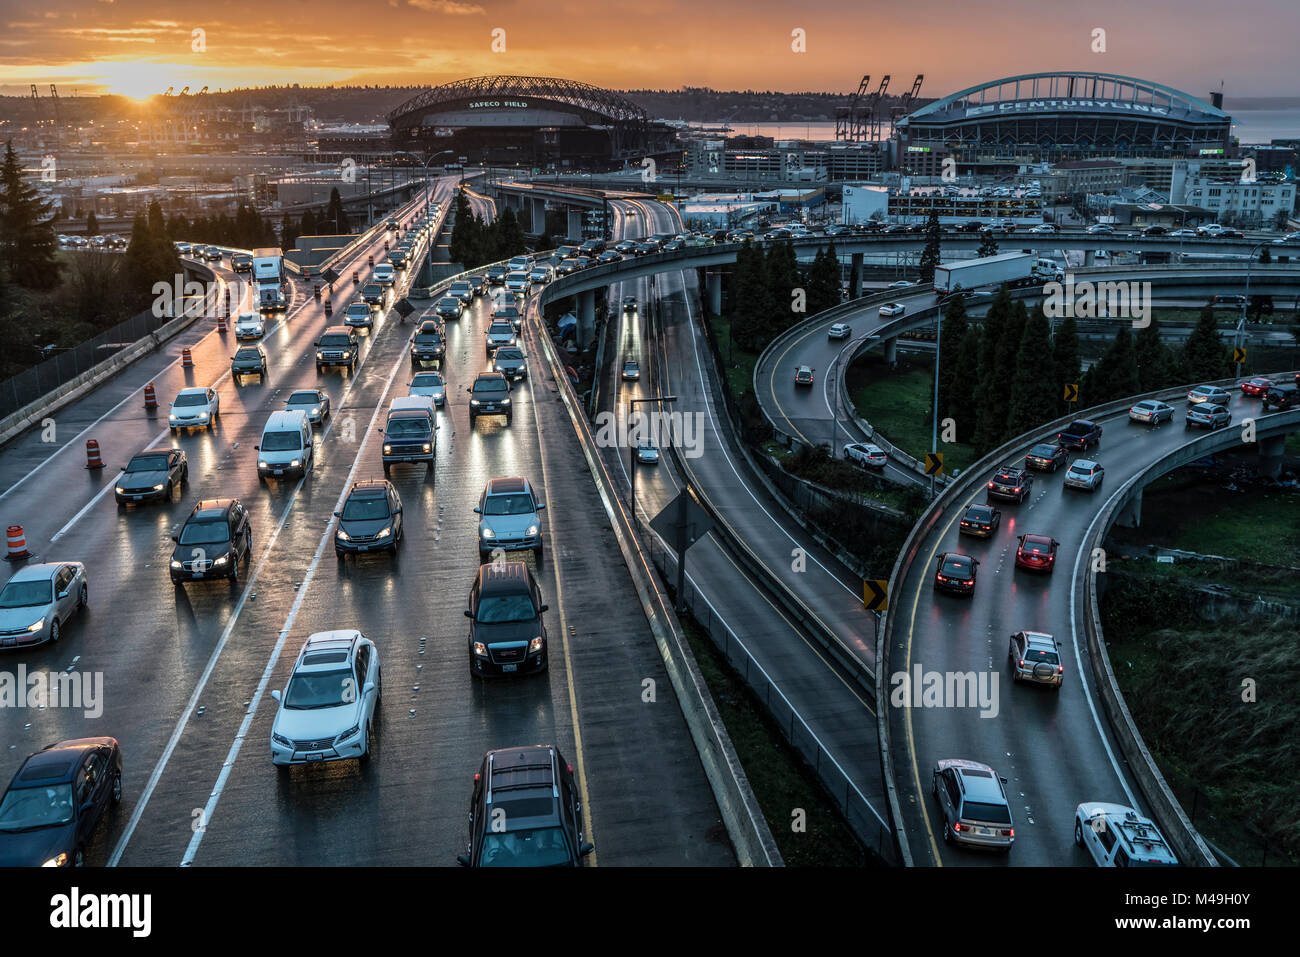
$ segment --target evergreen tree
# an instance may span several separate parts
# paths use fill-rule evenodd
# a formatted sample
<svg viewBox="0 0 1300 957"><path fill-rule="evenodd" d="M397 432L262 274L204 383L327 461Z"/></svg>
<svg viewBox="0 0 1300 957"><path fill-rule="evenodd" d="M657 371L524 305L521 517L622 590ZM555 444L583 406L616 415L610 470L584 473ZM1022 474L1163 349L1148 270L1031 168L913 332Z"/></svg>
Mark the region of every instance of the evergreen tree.
<svg viewBox="0 0 1300 957"><path fill-rule="evenodd" d="M15 285L36 290L51 289L59 283L60 275L56 239L49 214L49 204L42 201L36 188L26 182L10 141L7 145L3 161L0 165L0 263L9 282Z"/></svg>
<svg viewBox="0 0 1300 957"><path fill-rule="evenodd" d="M495 238L491 250L487 255L495 257L496 260L507 259L524 253L527 249L525 234L514 211L507 207L502 209L495 221L488 227Z"/></svg>
<svg viewBox="0 0 1300 957"><path fill-rule="evenodd" d="M979 419L976 396L981 350L981 331L975 327L969 327L958 345L956 370L951 387L951 401L948 413L955 421L958 441L973 444Z"/></svg>
<svg viewBox="0 0 1300 957"><path fill-rule="evenodd" d="M933 282L936 268L940 261L940 247L942 231L939 220L937 208L932 207L925 229L926 243L921 255L919 267L919 283L928 284Z"/></svg>
<svg viewBox="0 0 1300 957"><path fill-rule="evenodd" d="M1218 331L1215 312L1212 306L1208 305L1202 309L1196 325L1184 344L1181 353L1184 374L1188 380L1211 381L1232 375L1231 353L1223 342Z"/></svg>
<svg viewBox="0 0 1300 957"><path fill-rule="evenodd" d="M1095 375L1088 401L1089 405L1111 401L1135 394L1140 391L1140 375L1132 338L1127 325L1122 325L1117 332L1114 340L1095 367Z"/></svg>
<svg viewBox="0 0 1300 957"><path fill-rule="evenodd" d="M344 209L338 189L334 187L331 192L328 204L325 213L325 219L331 223L337 222L337 229L343 235L351 232L348 217Z"/></svg>
<svg viewBox="0 0 1300 957"><path fill-rule="evenodd" d="M1070 409L1079 406L1064 401L1064 389L1067 384L1080 385L1080 362L1077 324L1073 316L1066 316L1056 329L1053 341L1054 408L1063 416Z"/></svg>
<svg viewBox="0 0 1300 957"><path fill-rule="evenodd" d="M804 276L804 285L807 292L807 309L809 316L839 305L841 301L840 286L840 269L833 242L829 249L819 249L813 263Z"/></svg>
<svg viewBox="0 0 1300 957"><path fill-rule="evenodd" d="M87 216L86 231L86 236L96 236L100 234L100 230L95 212L92 209Z"/></svg>
<svg viewBox="0 0 1300 957"><path fill-rule="evenodd" d="M1050 338L1050 324L1040 309L1036 309L1025 321L1016 358L1016 369L1009 402L1009 415L1006 432L1008 438L1024 433L1048 420L1052 406L1043 403L1043 384L1045 371L1053 368L1052 344Z"/></svg>
<svg viewBox="0 0 1300 957"><path fill-rule="evenodd" d="M939 398L940 418L954 416L954 386L958 371L961 345L969 329L964 299L958 296L950 298L943 307L940 331L939 380Z"/></svg>
<svg viewBox="0 0 1300 957"><path fill-rule="evenodd" d="M982 258L998 255L999 251L999 247L992 231L985 231L981 233L981 240L977 252L977 257Z"/></svg>
<svg viewBox="0 0 1300 957"><path fill-rule="evenodd" d="M1152 315L1149 324L1140 329L1136 335L1134 345L1139 381L1139 391L1143 393L1155 391L1173 384L1170 374L1171 366L1169 351L1161 339L1159 320Z"/></svg>
<svg viewBox="0 0 1300 957"><path fill-rule="evenodd" d="M731 294L728 298L729 318L732 328L732 338L736 345L746 351L755 352L761 351L765 324L761 319L767 292L763 270L765 261L763 251L747 240L737 255L736 265L733 273Z"/></svg>
<svg viewBox="0 0 1300 957"><path fill-rule="evenodd" d="M463 190L458 190L455 199L453 227L448 250L449 256L452 262L464 264L468 266L475 242L473 216L468 199Z"/></svg>
<svg viewBox="0 0 1300 957"><path fill-rule="evenodd" d="M978 383L976 387L974 408L977 419L974 433L976 449L982 453L996 447L1006 420L1007 410L1005 401L999 401L1003 393L997 379L998 358L1003 349L1003 344L1011 310L1011 301L1009 293L1004 286L995 297L985 318L980 353Z"/></svg>
<svg viewBox="0 0 1300 957"><path fill-rule="evenodd" d="M769 339L807 316L793 311L794 290L800 287L801 281L796 255L791 241L776 243L768 252L765 265L768 291L768 306L767 325L769 332Z"/></svg>

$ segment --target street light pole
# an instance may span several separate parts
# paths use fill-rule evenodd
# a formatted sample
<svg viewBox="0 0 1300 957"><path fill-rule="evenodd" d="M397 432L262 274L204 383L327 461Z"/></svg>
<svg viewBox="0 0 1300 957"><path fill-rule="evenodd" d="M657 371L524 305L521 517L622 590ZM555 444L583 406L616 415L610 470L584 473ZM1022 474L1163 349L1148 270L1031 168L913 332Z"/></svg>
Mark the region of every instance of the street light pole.
<svg viewBox="0 0 1300 957"><path fill-rule="evenodd" d="M1241 316L1239 320L1234 340L1235 348L1240 349L1244 344L1245 328L1247 323L1250 293L1251 269L1254 261L1255 251L1268 244L1267 240L1254 245L1248 254L1245 293L1243 300ZM1240 377L1242 373L1242 363L1236 362L1236 376Z"/></svg>
<svg viewBox="0 0 1300 957"><path fill-rule="evenodd" d="M936 306L936 353L934 373L934 393L932 413L932 435L931 452L937 452L937 433L939 402L939 384L942 326L942 310L941 306ZM934 475L930 476L930 497L932 501L935 496L936 480Z"/></svg>

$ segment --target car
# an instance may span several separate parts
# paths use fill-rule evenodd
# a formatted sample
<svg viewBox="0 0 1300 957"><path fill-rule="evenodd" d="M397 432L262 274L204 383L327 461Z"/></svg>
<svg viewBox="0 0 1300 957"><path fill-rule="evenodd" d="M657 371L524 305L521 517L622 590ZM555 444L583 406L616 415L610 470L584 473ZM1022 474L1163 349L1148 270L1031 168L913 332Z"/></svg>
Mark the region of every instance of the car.
<svg viewBox="0 0 1300 957"><path fill-rule="evenodd" d="M904 289L911 288L914 284L913 282L905 280L900 280L889 283L886 288L893 289Z"/></svg>
<svg viewBox="0 0 1300 957"><path fill-rule="evenodd" d="M1200 226L1196 228L1196 233L1198 237L1205 238L1210 238L1217 237L1228 229L1217 222Z"/></svg>
<svg viewBox="0 0 1300 957"><path fill-rule="evenodd" d="M517 344L516 331L513 324L509 321L494 318L489 325L485 334L485 354L489 359L497 349L506 346L513 346Z"/></svg>
<svg viewBox="0 0 1300 957"><path fill-rule="evenodd" d="M371 305L363 301L358 301L349 304L344 312L343 319L343 325L355 328L371 328L373 324L373 309Z"/></svg>
<svg viewBox="0 0 1300 957"><path fill-rule="evenodd" d="M546 284L554 278L555 272L549 265L540 265L532 267L528 275L530 283Z"/></svg>
<svg viewBox="0 0 1300 957"><path fill-rule="evenodd" d="M503 285L510 270L507 266L501 265L495 265L488 267L486 273L486 280L488 285Z"/></svg>
<svg viewBox="0 0 1300 957"><path fill-rule="evenodd" d="M527 272L520 270L509 273L506 278L505 283L506 290L516 296L521 297L527 295L529 284Z"/></svg>
<svg viewBox="0 0 1300 957"><path fill-rule="evenodd" d="M878 311L881 317L890 318L904 315L905 311L905 305L895 302L891 302L880 306Z"/></svg>
<svg viewBox="0 0 1300 957"><path fill-rule="evenodd" d="M1019 544L1015 560L1016 567L1031 570L1051 572L1054 567L1055 559L1059 542L1049 536L1034 534L1021 534L1018 539Z"/></svg>
<svg viewBox="0 0 1300 957"><path fill-rule="evenodd" d="M114 249L124 249L128 247L128 242L125 237L115 234L108 236L107 243L108 247ZM251 259L249 259L249 269L243 269L235 268L235 272L242 271L251 271Z"/></svg>
<svg viewBox="0 0 1300 957"><path fill-rule="evenodd" d="M1067 449L1085 451L1090 447L1099 444L1104 430L1100 424L1091 420L1075 420L1058 434L1057 440L1060 445Z"/></svg>
<svg viewBox="0 0 1300 957"><path fill-rule="evenodd" d="M285 402L285 409L289 411L298 410L304 412L311 424L320 426L331 413L331 402L329 394L320 389L307 389L293 391Z"/></svg>
<svg viewBox="0 0 1300 957"><path fill-rule="evenodd" d="M251 561L252 541L251 525L244 507L238 499L225 499L205 499L197 502L179 532L172 535L172 541L176 543L169 565L169 574L173 584L179 586L186 581L225 578L238 585L240 561Z"/></svg>
<svg viewBox="0 0 1300 957"><path fill-rule="evenodd" d="M241 313L236 321L234 330L236 339L241 341L248 340L257 340L263 338L265 331L265 325L263 317L258 313Z"/></svg>
<svg viewBox="0 0 1300 957"><path fill-rule="evenodd" d="M844 448L844 455L847 460L864 467L875 469L883 469L888 462L888 455L882 448L870 443L849 443Z"/></svg>
<svg viewBox="0 0 1300 957"><path fill-rule="evenodd" d="M973 504L968 506L959 523L959 533L976 537L991 538L999 527L1002 515L1000 509L986 504Z"/></svg>
<svg viewBox="0 0 1300 957"><path fill-rule="evenodd" d="M1047 685L1059 691L1063 682L1063 667L1059 652L1060 644L1049 634L1027 630L1018 632L1010 636L1008 657L1014 683L1022 681Z"/></svg>
<svg viewBox="0 0 1300 957"><path fill-rule="evenodd" d="M483 275L471 275L465 280L470 284L472 292L474 296L481 297L487 293L487 284Z"/></svg>
<svg viewBox="0 0 1300 957"><path fill-rule="evenodd" d="M1185 430L1189 430L1194 427L1209 429L1216 429L1229 425L1232 420L1232 412L1225 406L1205 402L1189 408L1185 413Z"/></svg>
<svg viewBox="0 0 1300 957"><path fill-rule="evenodd" d="M352 483L341 510L333 514L338 520L335 536L335 555L341 559L347 554L385 550L396 556L404 534L402 502L395 487L387 479L368 479Z"/></svg>
<svg viewBox="0 0 1300 957"><path fill-rule="evenodd" d="M990 498L996 498L1015 501L1021 503L1032 494L1033 475L1027 469L1014 465L1008 465L997 471L986 487L986 495Z"/></svg>
<svg viewBox="0 0 1300 957"><path fill-rule="evenodd" d="M1063 488L1077 488L1095 491L1100 488L1104 479L1104 468L1095 461L1083 459L1076 459L1070 466L1065 475L1063 482Z"/></svg>
<svg viewBox="0 0 1300 957"><path fill-rule="evenodd" d="M1224 294L1222 295L1215 295L1210 299L1210 304L1214 306L1222 306L1239 307L1245 305L1246 299L1244 295L1236 294Z"/></svg>
<svg viewBox="0 0 1300 957"><path fill-rule="evenodd" d="M470 423L472 429L475 419L481 415L504 415L508 427L512 421L512 414L509 379L499 373L493 372L479 373L472 386L467 388L471 395L470 404Z"/></svg>
<svg viewBox="0 0 1300 957"><path fill-rule="evenodd" d="M851 326L846 323L834 323L828 329L828 338L834 340L842 340L848 338L852 333Z"/></svg>
<svg viewBox="0 0 1300 957"><path fill-rule="evenodd" d="M1034 234L1057 234L1058 228L1053 224L1042 223L1031 227L1028 231Z"/></svg>
<svg viewBox="0 0 1300 957"><path fill-rule="evenodd" d="M613 250L607 250L599 254L596 260L597 264L607 264L622 261L624 257L620 252Z"/></svg>
<svg viewBox="0 0 1300 957"><path fill-rule="evenodd" d="M622 302L622 308L624 312L637 312L639 307L636 296L628 295L623 297Z"/></svg>
<svg viewBox="0 0 1300 957"><path fill-rule="evenodd" d="M232 357L231 362L231 372L232 378L237 385L242 383L243 379L250 375L258 375L264 382L267 372L266 353L260 344L240 346Z"/></svg>
<svg viewBox="0 0 1300 957"><path fill-rule="evenodd" d="M1296 244L1300 244L1300 231L1287 234L1283 237L1273 241L1272 245Z"/></svg>
<svg viewBox="0 0 1300 957"><path fill-rule="evenodd" d="M500 552L531 550L539 561L543 556L544 547L540 513L546 507L527 479L522 477L491 478L486 485L474 512L480 516L478 528L478 544L480 563L485 562Z"/></svg>
<svg viewBox="0 0 1300 957"><path fill-rule="evenodd" d="M557 276L566 276L578 271L579 267L578 260L574 259L564 259L554 268Z"/></svg>
<svg viewBox="0 0 1300 957"><path fill-rule="evenodd" d="M1197 238L1197 233L1193 228L1183 227L1171 231L1167 234L1171 238L1177 238L1181 239L1190 238Z"/></svg>
<svg viewBox="0 0 1300 957"><path fill-rule="evenodd" d="M464 867L579 867L595 847L584 838L583 810L572 769L553 745L501 748L487 752L475 778L469 814L469 839L465 852L456 859Z"/></svg>
<svg viewBox="0 0 1300 957"><path fill-rule="evenodd" d="M638 462L644 464L657 464L660 457L660 451L653 439L647 437L640 440L636 448L636 457Z"/></svg>
<svg viewBox="0 0 1300 957"><path fill-rule="evenodd" d="M394 269L401 270L406 269L408 252L406 249L400 247L390 251L387 255L387 260Z"/></svg>
<svg viewBox="0 0 1300 957"><path fill-rule="evenodd" d="M382 307L385 295L385 291L384 286L378 283L368 283L361 287L361 297L364 302L374 306Z"/></svg>
<svg viewBox="0 0 1300 957"><path fill-rule="evenodd" d="M194 244L189 249L188 253L191 258L202 261L206 259L207 251L207 246L203 244ZM84 239L81 244L85 245ZM81 237L74 237L75 240Z"/></svg>
<svg viewBox="0 0 1300 957"><path fill-rule="evenodd" d="M1168 227L1157 224L1151 224L1142 229L1142 235L1147 236L1155 236L1166 235L1169 231Z"/></svg>
<svg viewBox="0 0 1300 957"><path fill-rule="evenodd" d="M461 318L464 307L462 300L457 297L448 296L439 299L434 308L434 313L440 320L455 320Z"/></svg>
<svg viewBox="0 0 1300 957"><path fill-rule="evenodd" d="M528 255L520 255L511 258L507 264L510 271L520 272L521 271L525 273L533 266L533 258Z"/></svg>
<svg viewBox="0 0 1300 957"><path fill-rule="evenodd" d="M958 553L945 552L939 555L939 562L934 575L934 588L938 591L945 591L968 596L973 595L976 583L977 568L981 563L973 557Z"/></svg>
<svg viewBox="0 0 1300 957"><path fill-rule="evenodd" d="M1113 225L1107 224L1095 224L1088 227L1086 231L1088 234L1099 235L1106 235L1115 233Z"/></svg>
<svg viewBox="0 0 1300 957"><path fill-rule="evenodd" d="M435 319L424 319L412 335L410 350L410 360L414 367L426 362L440 362L445 356L445 347L444 327Z"/></svg>
<svg viewBox="0 0 1300 957"><path fill-rule="evenodd" d="M627 254L633 252L635 246L635 242L631 240L623 240L615 244L613 249L621 254Z"/></svg>
<svg viewBox="0 0 1300 957"><path fill-rule="evenodd" d="M64 627L74 614L85 610L88 600L88 590L85 567L81 562L59 562L55 561L23 566L11 576L0 593L0 649L27 648L58 641Z"/></svg>
<svg viewBox="0 0 1300 957"><path fill-rule="evenodd" d="M315 358L318 375L327 368L335 366L346 367L350 373L355 373L359 357L360 341L354 329L344 325L327 326L316 344Z"/></svg>
<svg viewBox="0 0 1300 957"><path fill-rule="evenodd" d="M85 851L105 815L122 801L122 754L117 739L105 736L70 739L49 745L29 755L18 768L0 800L0 867L82 867L85 863Z"/></svg>
<svg viewBox="0 0 1300 957"><path fill-rule="evenodd" d="M355 759L366 765L372 754L382 692L380 657L376 644L355 628L313 633L306 639L296 659L286 687L270 692L278 707L271 730L271 763L285 771L292 765Z"/></svg>
<svg viewBox="0 0 1300 957"><path fill-rule="evenodd" d="M1014 843L1015 834L1010 805L1005 789L1006 780L988 765L966 759L942 759L937 762L932 772L932 789L943 815L943 837L945 842L1008 851Z"/></svg>
<svg viewBox="0 0 1300 957"><path fill-rule="evenodd" d="M466 279L460 279L452 282L447 290L447 296L456 298L463 304L467 305L471 303L474 297L474 289L471 283Z"/></svg>
<svg viewBox="0 0 1300 957"><path fill-rule="evenodd" d="M446 397L445 380L440 372L420 372L415 374L408 384L408 395L424 395L433 399L436 407L444 406Z"/></svg>
<svg viewBox="0 0 1300 957"><path fill-rule="evenodd" d="M492 366L493 371L499 372L509 379L521 379L527 377L527 362L526 357L522 350L516 346L505 346L497 349L493 355Z"/></svg>
<svg viewBox="0 0 1300 957"><path fill-rule="evenodd" d="M494 308L490 317L494 321L502 320L509 321L517 332L521 330L523 315L519 308L512 303L499 305Z"/></svg>
<svg viewBox="0 0 1300 957"><path fill-rule="evenodd" d="M1025 457L1025 461L1028 468L1054 472L1067 462L1068 454L1066 449L1058 444L1046 443L1041 443L1032 447Z"/></svg>
<svg viewBox="0 0 1300 957"><path fill-rule="evenodd" d="M468 649L470 674L477 678L543 672L548 669L548 650L544 614L548 609L529 567L523 561L497 561L481 565L475 577L464 613L469 620Z"/></svg>
<svg viewBox="0 0 1300 957"><path fill-rule="evenodd" d="M381 263L375 266L372 275L373 280L382 286L391 286L395 284L396 278L395 269L391 263Z"/></svg>
<svg viewBox="0 0 1300 957"><path fill-rule="evenodd" d="M1175 409L1169 404L1155 400L1143 400L1133 405L1129 411L1129 421L1148 423L1153 426L1158 426L1162 420L1171 422Z"/></svg>
<svg viewBox="0 0 1300 957"><path fill-rule="evenodd" d="M1087 850L1096 865L1106 867L1131 867L1178 866L1177 857L1154 823L1128 806L1099 802L1080 803L1075 811L1074 834L1075 844Z"/></svg>
<svg viewBox="0 0 1300 957"><path fill-rule="evenodd" d="M173 433L181 429L202 428L211 430L220 415L220 399L215 390L203 387L186 387L178 392L169 409L169 427Z"/></svg>
<svg viewBox="0 0 1300 957"><path fill-rule="evenodd" d="M1262 407L1266 410L1273 409L1280 411L1296 407L1300 402L1300 389L1297 385L1285 384L1280 384L1272 387L1262 396Z"/></svg>
<svg viewBox="0 0 1300 957"><path fill-rule="evenodd" d="M794 382L797 387L811 387L814 382L814 369L805 365L796 366L794 377Z"/></svg>
<svg viewBox="0 0 1300 957"><path fill-rule="evenodd" d="M1241 383L1240 387L1242 394L1257 397L1262 397L1276 384L1272 379L1265 377L1253 377Z"/></svg>
<svg viewBox="0 0 1300 957"><path fill-rule="evenodd" d="M1192 389L1188 394L1187 400L1188 406L1207 402L1218 405L1225 405L1229 403L1232 395L1225 389L1217 386L1203 385Z"/></svg>
<svg viewBox="0 0 1300 957"><path fill-rule="evenodd" d="M128 464L122 467L122 474L115 486L115 500L120 505L140 503L153 500L168 501L172 499L174 489L188 484L188 462L184 451L176 448L156 447L146 449L132 457Z"/></svg>
<svg viewBox="0 0 1300 957"><path fill-rule="evenodd" d="M621 376L623 380L638 380L640 377L640 372L639 363L634 359L627 359L622 363Z"/></svg>
<svg viewBox="0 0 1300 957"><path fill-rule="evenodd" d="M441 427L437 421L435 401L427 395L408 395L394 398L391 402L382 432L384 439L381 451L382 463L385 477L389 477L393 466L400 463L427 465L426 480L434 481L437 446L437 433Z"/></svg>

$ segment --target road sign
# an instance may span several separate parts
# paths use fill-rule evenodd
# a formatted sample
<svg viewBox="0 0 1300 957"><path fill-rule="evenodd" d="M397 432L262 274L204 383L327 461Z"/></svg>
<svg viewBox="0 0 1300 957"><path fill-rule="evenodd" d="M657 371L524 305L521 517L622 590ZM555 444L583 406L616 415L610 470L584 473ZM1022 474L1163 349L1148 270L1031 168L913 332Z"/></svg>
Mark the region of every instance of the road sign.
<svg viewBox="0 0 1300 957"><path fill-rule="evenodd" d="M1234 347L1234 355L1233 362L1236 364L1243 364L1246 360L1246 349L1242 347Z"/></svg>
<svg viewBox="0 0 1300 957"><path fill-rule="evenodd" d="M713 524L707 513L687 492L683 491L671 502L662 509L650 522L651 527L664 538L675 551L682 552L708 533L712 529Z"/></svg>
<svg viewBox="0 0 1300 957"><path fill-rule="evenodd" d="M944 470L943 465L943 453L935 452L927 452L925 460L925 474L933 476L942 474Z"/></svg>
<svg viewBox="0 0 1300 957"><path fill-rule="evenodd" d="M885 580L863 580L863 604L866 609L875 612L882 612L887 610L888 606L887 591L889 583Z"/></svg>
<svg viewBox="0 0 1300 957"><path fill-rule="evenodd" d="M1064 385L1064 401L1071 403L1075 403L1079 401L1078 392L1080 386L1076 383L1068 383Z"/></svg>
<svg viewBox="0 0 1300 957"><path fill-rule="evenodd" d="M339 274L331 267L326 270L322 273L322 278L326 280L327 283L332 283L339 278Z"/></svg>
<svg viewBox="0 0 1300 957"><path fill-rule="evenodd" d="M401 317L405 318L415 311L415 307L410 304L407 298L403 297L393 308L398 312Z"/></svg>

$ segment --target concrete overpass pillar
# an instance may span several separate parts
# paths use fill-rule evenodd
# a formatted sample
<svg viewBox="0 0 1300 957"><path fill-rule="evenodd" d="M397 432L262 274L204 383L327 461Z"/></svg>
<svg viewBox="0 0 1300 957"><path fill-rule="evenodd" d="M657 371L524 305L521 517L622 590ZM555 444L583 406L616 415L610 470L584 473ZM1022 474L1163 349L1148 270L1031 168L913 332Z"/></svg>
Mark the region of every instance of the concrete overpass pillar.
<svg viewBox="0 0 1300 957"><path fill-rule="evenodd" d="M897 366L897 335L884 340L884 359L891 368Z"/></svg>
<svg viewBox="0 0 1300 957"><path fill-rule="evenodd" d="M582 230L583 224L583 209L574 207L566 208L567 219L566 238L571 241L581 241L583 236Z"/></svg>
<svg viewBox="0 0 1300 957"><path fill-rule="evenodd" d="M1133 528L1140 527L1142 498L1142 489L1136 489L1126 504L1120 511L1116 519L1116 524L1122 527Z"/></svg>
<svg viewBox="0 0 1300 957"><path fill-rule="evenodd" d="M1270 479L1276 479L1280 477L1284 452L1286 435L1280 435L1258 440L1258 459L1257 472L1262 477Z"/></svg>
<svg viewBox="0 0 1300 957"><path fill-rule="evenodd" d="M595 339L595 290L588 290L578 294L578 316L577 343L580 349L584 349Z"/></svg>
<svg viewBox="0 0 1300 957"><path fill-rule="evenodd" d="M545 214L546 208L545 200L538 198L532 198L530 208L530 227L533 234L541 235L545 233L546 229L546 218Z"/></svg>
<svg viewBox="0 0 1300 957"><path fill-rule="evenodd" d="M708 310L714 315L722 315L722 274L718 272L707 273Z"/></svg>
<svg viewBox="0 0 1300 957"><path fill-rule="evenodd" d="M849 299L855 299L861 296L863 269L863 253L852 253L849 284Z"/></svg>
<svg viewBox="0 0 1300 957"><path fill-rule="evenodd" d="M1096 262L1096 250L1087 250L1085 254L1085 266L1094 266Z"/></svg>

